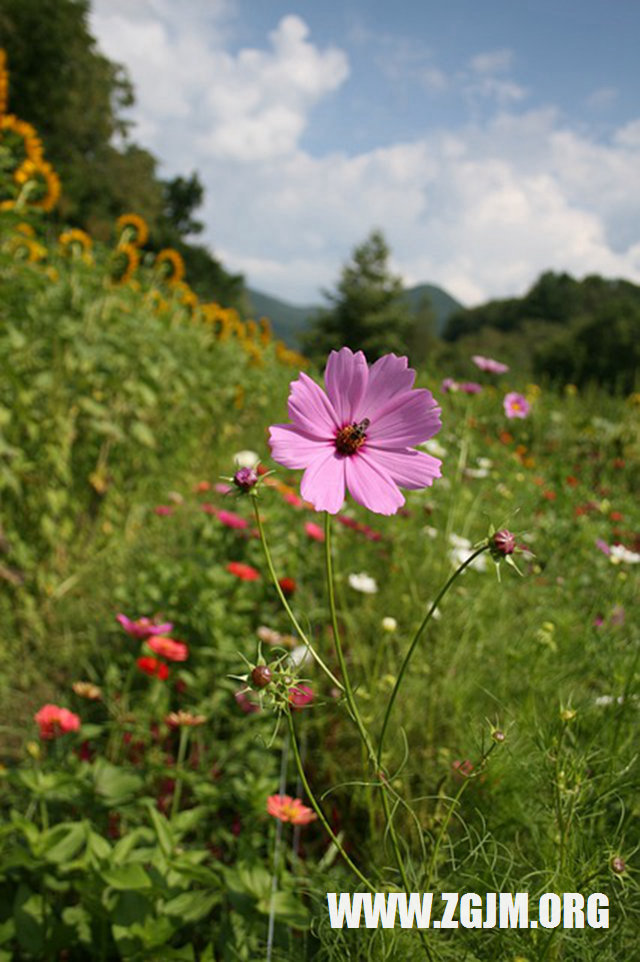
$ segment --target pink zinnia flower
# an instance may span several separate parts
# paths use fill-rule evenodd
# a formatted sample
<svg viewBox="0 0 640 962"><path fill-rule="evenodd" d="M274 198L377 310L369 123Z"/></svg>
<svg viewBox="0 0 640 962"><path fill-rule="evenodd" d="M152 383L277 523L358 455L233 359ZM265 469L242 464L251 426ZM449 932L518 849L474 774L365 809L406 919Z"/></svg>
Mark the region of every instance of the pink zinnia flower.
<svg viewBox="0 0 640 962"><path fill-rule="evenodd" d="M187 645L183 643L164 636L152 636L147 642L148 646L154 653L163 657L170 661L186 661L189 653Z"/></svg>
<svg viewBox="0 0 640 962"><path fill-rule="evenodd" d="M530 412L530 404L523 395L516 392L509 392L504 399L504 410L506 415L509 419L518 418L523 419L527 417Z"/></svg>
<svg viewBox="0 0 640 962"><path fill-rule="evenodd" d="M495 374L501 374L508 371L509 367L505 364L496 360L479 355L472 356L472 360L480 370Z"/></svg>
<svg viewBox="0 0 640 962"><path fill-rule="evenodd" d="M305 469L300 494L317 509L336 514L341 508L347 488L358 503L380 514L394 514L405 500L399 488L418 489L428 486L440 475L440 461L428 454L414 450L412 446L431 438L440 428L440 409L427 389L413 389L415 371L409 368L406 356L386 355L369 367L362 352L353 353L347 346L338 351L331 351L324 374L326 393L303 372L291 385L288 408L292 424L273 425L269 431L273 459L290 469Z"/></svg>
<svg viewBox="0 0 640 962"><path fill-rule="evenodd" d="M260 574L253 566L240 562L231 562L227 564L226 569L241 580L250 581L260 580Z"/></svg>
<svg viewBox="0 0 640 962"><path fill-rule="evenodd" d="M44 740L54 739L70 731L77 731L80 727L81 723L78 715L64 708L51 704L46 704L35 714L34 718L39 727L39 735Z"/></svg>
<svg viewBox="0 0 640 962"><path fill-rule="evenodd" d="M249 527L249 522L244 518L233 512L222 510L216 512L218 520L227 527L234 529L244 529Z"/></svg>
<svg viewBox="0 0 640 962"><path fill-rule="evenodd" d="M133 637L141 640L149 637L155 634L165 634L173 629L173 623L156 624L149 618L143 617L133 621L123 614L117 614L116 618L126 632Z"/></svg>
<svg viewBox="0 0 640 962"><path fill-rule="evenodd" d="M312 809L304 805L301 800L287 795L272 795L267 800L267 812L271 815L283 822L288 822L299 825L305 825L318 818Z"/></svg>
<svg viewBox="0 0 640 962"><path fill-rule="evenodd" d="M305 531L309 537L320 542L325 542L325 537L324 530L318 525L312 522L307 522L304 526Z"/></svg>

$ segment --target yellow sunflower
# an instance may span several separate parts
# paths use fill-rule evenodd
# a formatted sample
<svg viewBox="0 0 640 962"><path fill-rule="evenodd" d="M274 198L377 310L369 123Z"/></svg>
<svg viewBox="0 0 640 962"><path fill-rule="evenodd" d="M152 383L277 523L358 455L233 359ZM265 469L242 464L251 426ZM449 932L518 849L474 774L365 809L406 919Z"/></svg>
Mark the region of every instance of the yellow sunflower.
<svg viewBox="0 0 640 962"><path fill-rule="evenodd" d="M133 275L139 264L139 253L136 247L129 243L123 243L116 249L112 253L110 260L110 275L111 279L114 283L122 285L127 283Z"/></svg>
<svg viewBox="0 0 640 962"><path fill-rule="evenodd" d="M167 264L169 270L164 279L171 285L179 283L185 275L185 267L183 259L179 252L172 248L165 248L158 253L155 260L155 265L161 267L164 272Z"/></svg>
<svg viewBox="0 0 640 962"><path fill-rule="evenodd" d="M148 239L149 235L148 225L144 219L139 215L135 213L126 213L117 218L116 225L122 236L122 240L130 243L137 247L142 247Z"/></svg>
<svg viewBox="0 0 640 962"><path fill-rule="evenodd" d="M92 247L92 239L86 232L78 228L74 228L63 232L59 236L59 242L63 249L72 249L74 244L79 246L83 253L88 253Z"/></svg>

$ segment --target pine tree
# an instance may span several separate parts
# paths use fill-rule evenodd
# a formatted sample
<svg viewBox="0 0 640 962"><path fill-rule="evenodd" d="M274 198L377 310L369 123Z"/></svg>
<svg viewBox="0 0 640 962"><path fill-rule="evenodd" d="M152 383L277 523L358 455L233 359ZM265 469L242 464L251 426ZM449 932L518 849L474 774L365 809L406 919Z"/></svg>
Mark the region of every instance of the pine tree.
<svg viewBox="0 0 640 962"><path fill-rule="evenodd" d="M332 350L346 345L353 350L363 350L370 362L388 352L406 353L413 324L411 312L403 296L402 280L390 272L388 265L389 249L381 230L373 230L365 242L354 249L351 260L344 266L335 291L326 293L333 306L317 315L310 330L304 338L304 350L312 358L322 359Z"/></svg>

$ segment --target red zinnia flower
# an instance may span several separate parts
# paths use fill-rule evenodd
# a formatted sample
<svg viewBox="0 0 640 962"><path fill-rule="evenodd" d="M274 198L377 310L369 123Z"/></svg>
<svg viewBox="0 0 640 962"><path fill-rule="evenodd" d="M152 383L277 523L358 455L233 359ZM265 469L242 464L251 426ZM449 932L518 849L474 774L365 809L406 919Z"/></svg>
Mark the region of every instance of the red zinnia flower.
<svg viewBox="0 0 640 962"><path fill-rule="evenodd" d="M189 653L188 646L182 642L176 641L168 637L155 635L148 639L147 644L152 651L170 661L185 661L188 657Z"/></svg>
<svg viewBox="0 0 640 962"><path fill-rule="evenodd" d="M240 562L231 562L226 565L227 571L244 581L255 581L260 579L260 573L253 566Z"/></svg>
<svg viewBox="0 0 640 962"><path fill-rule="evenodd" d="M156 677L163 681L167 679L169 675L169 670L167 665L157 658L149 656L142 656L137 659L136 663L139 668L149 676Z"/></svg>
<svg viewBox="0 0 640 962"><path fill-rule="evenodd" d="M278 582L283 593L287 596L292 595L296 590L297 586L295 580L291 578L287 577L282 577Z"/></svg>

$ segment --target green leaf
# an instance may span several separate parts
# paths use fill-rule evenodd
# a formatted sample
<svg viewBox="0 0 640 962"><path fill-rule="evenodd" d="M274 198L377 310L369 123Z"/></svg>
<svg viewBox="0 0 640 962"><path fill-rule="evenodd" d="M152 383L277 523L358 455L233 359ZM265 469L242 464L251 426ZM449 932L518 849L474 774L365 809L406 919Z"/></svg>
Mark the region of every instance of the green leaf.
<svg viewBox="0 0 640 962"><path fill-rule="evenodd" d="M42 896L34 893L26 885L20 884L14 902L14 918L18 943L24 951L37 958L43 958L44 952L44 937L45 933L44 920L44 900Z"/></svg>
<svg viewBox="0 0 640 962"><path fill-rule="evenodd" d="M41 841L43 854L47 861L59 864L71 860L78 852L87 839L87 823L67 822L58 825L48 831Z"/></svg>
<svg viewBox="0 0 640 962"><path fill-rule="evenodd" d="M268 916L273 910L276 919L284 924L298 928L307 928L310 922L309 913L305 906L293 893L280 891L275 893L267 899L261 899L256 905L257 910Z"/></svg>
<svg viewBox="0 0 640 962"><path fill-rule="evenodd" d="M89 947L92 943L91 916L87 910L80 905L66 907L62 912L62 919L65 924L75 930L76 937L78 941Z"/></svg>
<svg viewBox="0 0 640 962"><path fill-rule="evenodd" d="M112 851L112 847L110 843L100 835L93 831L89 831L88 852L93 856L100 861L108 859L111 855Z"/></svg>
<svg viewBox="0 0 640 962"><path fill-rule="evenodd" d="M117 866L102 871L101 876L108 885L118 890L143 890L151 887L151 881L149 877L142 867L142 866L134 862L129 864Z"/></svg>
<svg viewBox="0 0 640 962"><path fill-rule="evenodd" d="M173 852L174 844L171 829L167 818L159 812L153 806L149 806L149 811L153 825L157 835L160 846L164 854L168 856Z"/></svg>
<svg viewBox="0 0 640 962"><path fill-rule="evenodd" d="M15 922L13 918L9 918L0 924L0 944L5 943L15 936Z"/></svg>
<svg viewBox="0 0 640 962"><path fill-rule="evenodd" d="M94 768L94 779L96 792L104 797L106 802L111 806L116 806L130 800L143 786L143 779L138 775L111 764L104 759L99 759Z"/></svg>
<svg viewBox="0 0 640 962"><path fill-rule="evenodd" d="M211 910L213 906L220 898L220 894L216 892L195 891L183 893L164 903L162 912L168 915L180 917L184 922L196 922L205 917Z"/></svg>
<svg viewBox="0 0 640 962"><path fill-rule="evenodd" d="M130 432L133 439L144 446L150 448L156 448L156 440L154 435L148 425L140 421L136 421L131 425Z"/></svg>

